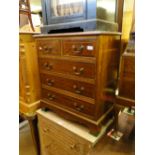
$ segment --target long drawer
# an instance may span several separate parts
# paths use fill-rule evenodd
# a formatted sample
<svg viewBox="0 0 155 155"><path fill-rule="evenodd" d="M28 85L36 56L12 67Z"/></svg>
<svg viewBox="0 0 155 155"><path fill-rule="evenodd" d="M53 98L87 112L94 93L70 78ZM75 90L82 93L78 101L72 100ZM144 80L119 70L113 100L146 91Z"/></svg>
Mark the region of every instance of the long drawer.
<svg viewBox="0 0 155 155"><path fill-rule="evenodd" d="M50 104L50 101L55 103L61 106L61 105L75 112L81 113L92 116L94 114L95 110L95 104L93 104L77 99L75 99L75 98L60 94L50 90L44 89L42 89L42 97L43 99L48 101Z"/></svg>
<svg viewBox="0 0 155 155"><path fill-rule="evenodd" d="M49 85L47 86L59 88L65 90L78 94L89 97L94 98L95 98L95 87L94 85L83 82L80 82L76 80L66 79L68 78L63 78L51 75L41 74L41 83L44 84Z"/></svg>
<svg viewBox="0 0 155 155"><path fill-rule="evenodd" d="M93 78L95 77L96 67L95 69L95 64L91 63L85 63L73 61L66 60L62 60L50 59L42 58L42 59L40 58L39 60L40 70L56 72L68 74L72 75L81 76L79 77Z"/></svg>

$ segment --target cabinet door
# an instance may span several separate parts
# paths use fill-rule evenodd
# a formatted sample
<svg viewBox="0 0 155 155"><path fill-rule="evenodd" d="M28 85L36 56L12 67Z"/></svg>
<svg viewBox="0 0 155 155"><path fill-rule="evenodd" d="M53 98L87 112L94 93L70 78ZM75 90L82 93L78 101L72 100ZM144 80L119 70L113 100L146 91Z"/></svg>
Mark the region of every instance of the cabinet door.
<svg viewBox="0 0 155 155"><path fill-rule="evenodd" d="M44 16L44 12L47 16L47 20L48 24L58 23L62 23L66 22L75 21L75 18L81 20L86 18L86 13L85 15L86 7L86 0L76 0L72 1L68 0L46 0L43 4L46 8L46 14L43 10L43 14Z"/></svg>

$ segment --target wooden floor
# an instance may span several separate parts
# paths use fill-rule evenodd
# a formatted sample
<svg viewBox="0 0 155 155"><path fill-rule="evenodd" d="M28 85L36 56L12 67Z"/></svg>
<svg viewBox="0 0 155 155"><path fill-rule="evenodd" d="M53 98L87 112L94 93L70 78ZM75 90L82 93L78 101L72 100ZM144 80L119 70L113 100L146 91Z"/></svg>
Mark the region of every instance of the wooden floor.
<svg viewBox="0 0 155 155"><path fill-rule="evenodd" d="M127 140L122 140L118 142L106 136L105 135L95 147L93 151L89 154L92 155L134 155L135 146L134 141L134 136ZM26 125L21 128L19 132L20 141L19 148L19 155L36 155L35 152L30 132L30 129L27 123Z"/></svg>

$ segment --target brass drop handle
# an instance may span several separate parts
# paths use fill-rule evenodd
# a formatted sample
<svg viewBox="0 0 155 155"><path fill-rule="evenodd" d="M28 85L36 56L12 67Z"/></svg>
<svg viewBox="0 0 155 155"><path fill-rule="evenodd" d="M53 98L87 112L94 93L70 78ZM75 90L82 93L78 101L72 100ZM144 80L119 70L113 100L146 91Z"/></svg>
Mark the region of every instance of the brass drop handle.
<svg viewBox="0 0 155 155"><path fill-rule="evenodd" d="M73 85L73 87L75 91L75 93L79 94L83 93L81 92L84 91L85 88L82 86L78 89L77 85Z"/></svg>
<svg viewBox="0 0 155 155"><path fill-rule="evenodd" d="M44 128L43 130L45 133L50 131L49 130L48 128Z"/></svg>
<svg viewBox="0 0 155 155"><path fill-rule="evenodd" d="M79 70L79 72L76 66L73 66L73 70L75 75L81 75L83 73L84 69L82 66Z"/></svg>
<svg viewBox="0 0 155 155"><path fill-rule="evenodd" d="M77 48L74 44L72 47L72 48L74 51L73 50L74 54L78 54L82 52L84 48L84 47L85 46L81 45L78 47Z"/></svg>
<svg viewBox="0 0 155 155"><path fill-rule="evenodd" d="M51 101L55 99L56 97L53 93L53 95L49 93L48 92L48 96L47 94L49 100L51 100Z"/></svg>
<svg viewBox="0 0 155 155"><path fill-rule="evenodd" d="M54 84L55 80L49 79L47 77L46 81L49 86L52 86Z"/></svg>
<svg viewBox="0 0 155 155"><path fill-rule="evenodd" d="M51 64L47 62L46 61L43 65L46 70L51 70L52 68L52 64Z"/></svg>
<svg viewBox="0 0 155 155"><path fill-rule="evenodd" d="M52 47L43 46L45 47L42 48L41 46L41 51L42 49L43 51L43 54L48 54L52 51ZM44 49L45 50L43 50L43 49Z"/></svg>
<svg viewBox="0 0 155 155"><path fill-rule="evenodd" d="M72 149L76 148L76 144L71 144L73 145L70 145L71 150Z"/></svg>
<svg viewBox="0 0 155 155"><path fill-rule="evenodd" d="M84 109L84 105L79 105L75 102L72 104L75 106L76 110L81 111Z"/></svg>

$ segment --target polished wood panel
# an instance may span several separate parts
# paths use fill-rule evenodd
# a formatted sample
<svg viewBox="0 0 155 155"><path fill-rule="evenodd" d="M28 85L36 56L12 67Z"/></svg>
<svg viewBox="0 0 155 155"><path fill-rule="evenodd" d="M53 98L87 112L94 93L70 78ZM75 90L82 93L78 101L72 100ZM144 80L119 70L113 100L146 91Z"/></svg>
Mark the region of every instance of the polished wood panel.
<svg viewBox="0 0 155 155"><path fill-rule="evenodd" d="M116 88L117 81L118 75L119 62L120 52L119 53L120 45L120 37L118 36L113 36L108 35L104 36L100 36L99 51L97 57L97 67L98 65L96 79L97 84L97 88L96 95L97 105L98 105L95 113L95 117L100 117L106 111L104 110L109 108L108 107L112 105L114 102L115 95L114 92Z"/></svg>
<svg viewBox="0 0 155 155"><path fill-rule="evenodd" d="M43 99L47 100L50 102L48 103L53 102L56 104L64 106L67 108L71 108L69 109L75 112L81 113L82 115L82 113L90 115L93 115L95 108L95 106L94 105L83 101L78 99L72 98L74 97L68 97L70 96L60 94L53 91L48 90L44 89L42 89L42 95Z"/></svg>
<svg viewBox="0 0 155 155"><path fill-rule="evenodd" d="M65 78L55 76L51 75L41 74L41 83L45 84L51 87L54 87L62 89L73 92L74 93L82 95L89 97L95 98L95 91L94 93L95 86L84 82L76 81L78 80L73 80Z"/></svg>
<svg viewBox="0 0 155 155"><path fill-rule="evenodd" d="M61 60L51 59L39 59L39 63L40 67L41 70L45 70L51 72L58 72L67 74L74 75L81 77L94 78L95 76L95 71L96 69L94 64L88 63L83 63L79 62L81 63L74 61L76 62L72 61L63 60L59 61Z"/></svg>
<svg viewBox="0 0 155 155"><path fill-rule="evenodd" d="M78 56L82 56L91 57L95 56L95 53L97 52L95 52L97 47L96 44L97 40L96 42L96 38L92 38L85 40L87 39L81 39L83 38L79 39L80 38L76 39L71 39L72 38L68 39L65 39L63 42L63 55L67 55L70 56L68 55Z"/></svg>

